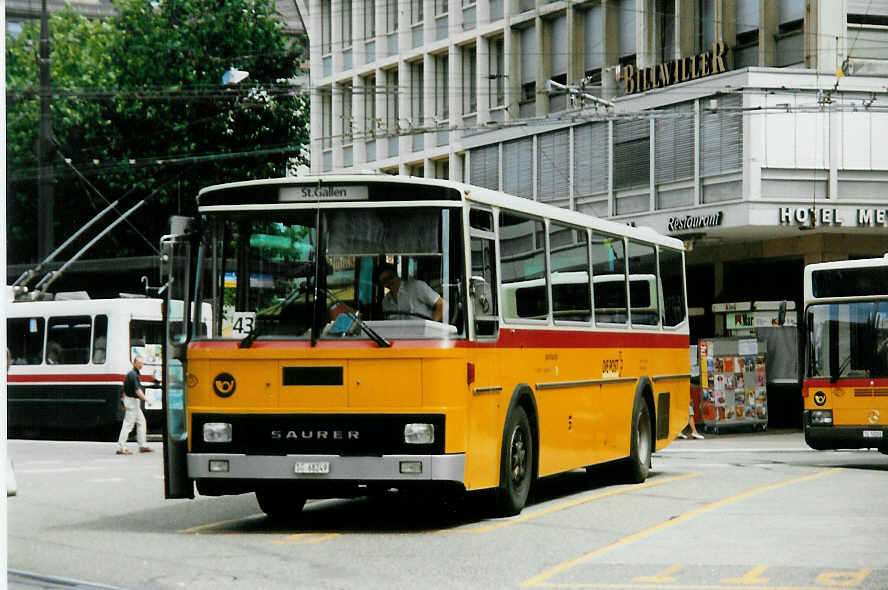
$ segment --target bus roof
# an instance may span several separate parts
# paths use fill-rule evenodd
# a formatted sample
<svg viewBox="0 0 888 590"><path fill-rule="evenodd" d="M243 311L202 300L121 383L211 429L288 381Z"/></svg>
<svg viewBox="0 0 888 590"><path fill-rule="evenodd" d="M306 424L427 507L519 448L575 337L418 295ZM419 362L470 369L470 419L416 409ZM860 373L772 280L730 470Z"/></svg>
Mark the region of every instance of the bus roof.
<svg viewBox="0 0 888 590"><path fill-rule="evenodd" d="M201 189L198 194L199 211L210 207L246 205L279 204L283 199L279 198L280 189L290 187L376 184L401 185L405 188L419 185L441 189L430 195L425 192L423 198L434 200L455 200L468 201L484 205L507 208L519 212L547 218L568 224L623 236L680 250L684 250L682 241L659 233L648 227L635 227L497 191L477 186L447 180L376 174L352 174L275 178L235 182L210 186ZM338 199L322 196L302 200L303 204L348 200L347 195ZM224 193L234 193L241 197L241 201L223 197ZM403 200L411 203L421 200L414 197ZM250 192L249 200L242 197ZM295 200L287 198L287 203Z"/></svg>
<svg viewBox="0 0 888 590"><path fill-rule="evenodd" d="M885 298L888 294L888 283L884 280L888 272L888 252L883 257L877 258L858 259L809 264L804 267L803 287L805 306L815 302L825 302L857 299L866 300L876 298ZM821 277L833 275L827 279L821 278L815 283L815 274ZM876 271L866 269L882 269Z"/></svg>

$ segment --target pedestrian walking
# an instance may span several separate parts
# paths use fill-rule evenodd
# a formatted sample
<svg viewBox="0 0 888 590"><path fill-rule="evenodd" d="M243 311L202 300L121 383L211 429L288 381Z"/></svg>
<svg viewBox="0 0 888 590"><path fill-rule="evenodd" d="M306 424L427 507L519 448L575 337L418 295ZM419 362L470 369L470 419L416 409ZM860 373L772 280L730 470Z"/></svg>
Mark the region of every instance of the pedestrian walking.
<svg viewBox="0 0 888 590"><path fill-rule="evenodd" d="M115 454L122 455L129 455L133 453L126 448L127 439L135 424L137 431L137 440L140 452L153 452L151 448L147 446L147 429L146 420L141 408L141 402L146 400L140 381L140 371L143 365L143 358L137 354L132 361L133 368L125 377L123 387L122 400L125 410L125 414L118 440L118 448Z"/></svg>
<svg viewBox="0 0 888 590"><path fill-rule="evenodd" d="M690 402L689 409L689 416L688 425L690 429L690 433L691 438L696 439L704 439L704 436L697 431L695 423L695 416L694 412L693 401ZM688 435L684 433L684 428L683 431L679 433L678 438L683 439L688 439Z"/></svg>

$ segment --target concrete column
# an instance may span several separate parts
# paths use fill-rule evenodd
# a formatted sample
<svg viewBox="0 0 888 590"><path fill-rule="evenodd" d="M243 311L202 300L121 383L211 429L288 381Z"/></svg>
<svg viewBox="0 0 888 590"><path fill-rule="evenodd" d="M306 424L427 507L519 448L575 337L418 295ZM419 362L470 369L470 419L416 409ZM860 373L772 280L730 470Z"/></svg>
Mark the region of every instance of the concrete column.
<svg viewBox="0 0 888 590"><path fill-rule="evenodd" d="M723 40L728 48L733 49L736 45L736 4L735 0L716 0L715 5L715 38ZM734 64L733 51L728 51L727 56L728 60L725 67L729 70L732 69Z"/></svg>
<svg viewBox="0 0 888 590"><path fill-rule="evenodd" d="M578 23L582 27L582 17L577 14L576 10L572 5L568 5L566 12L566 31L567 37L566 41L556 40L557 51L567 50L567 60L566 69L567 79L566 81L568 85L576 83L584 77L583 60L583 40L582 29L577 27Z"/></svg>
<svg viewBox="0 0 888 590"><path fill-rule="evenodd" d="M342 37L341 16L343 8L342 0L331 0L331 30L332 52L332 71L334 75L342 71L343 65Z"/></svg>
<svg viewBox="0 0 888 590"><path fill-rule="evenodd" d="M828 74L834 74L836 70L848 56L847 33L847 17L846 2L838 2L834 0L810 0L804 26L806 57L806 65L821 73Z"/></svg>
<svg viewBox="0 0 888 590"><path fill-rule="evenodd" d="M333 84L332 87L332 146L333 152L332 156L334 169L338 169L342 167L343 163L343 95L341 88L338 84Z"/></svg>
<svg viewBox="0 0 888 590"><path fill-rule="evenodd" d="M385 71L376 67L376 120L373 124L373 129L376 133L376 159L381 160L388 157L388 140L385 136L387 125L385 121L386 97L385 89L388 82Z"/></svg>
<svg viewBox="0 0 888 590"><path fill-rule="evenodd" d="M399 116L398 129L403 132L409 129L409 125L411 114L411 85L412 79L410 69L410 64L404 61L399 61L399 85L401 90L398 95L398 112ZM399 134L399 161L401 165L401 174L403 174L405 169L403 164L405 155L412 152L412 136L408 134Z"/></svg>
<svg viewBox="0 0 888 590"><path fill-rule="evenodd" d="M357 166L366 162L367 155L366 150L366 141L371 137L367 133L367 129L368 125L365 99L368 88L365 77L355 75L353 78L353 104L352 108L353 120L353 166ZM359 45L363 45L362 41Z"/></svg>
<svg viewBox="0 0 888 590"><path fill-rule="evenodd" d="M540 17L536 17L535 22L535 31L536 45L539 58L536 61L535 106L536 116L543 116L549 114L549 98L546 92L546 82L549 78L551 74L551 48L549 27L545 23Z"/></svg>
<svg viewBox="0 0 888 590"><path fill-rule="evenodd" d="M476 37L476 86L477 96L476 119L476 125L480 126L486 123L490 118L490 106L491 102L490 89L496 81L489 78L490 73L490 65L494 44L484 37ZM504 81L508 84L508 78Z"/></svg>
<svg viewBox="0 0 888 590"><path fill-rule="evenodd" d="M310 157L310 169L313 174L321 173L322 168L323 156L322 139L323 129L321 96L318 91L317 79L321 77L322 66L320 34L321 20L321 0L310 0L310 12L309 25L313 31L319 31L310 37L310 109L310 128L311 132Z"/></svg>
<svg viewBox="0 0 888 590"><path fill-rule="evenodd" d="M619 30L620 20L619 2L615 0L602 0L602 14L600 36L604 53L602 63L602 96L606 99L612 99L618 95L618 83L615 77L615 69L619 62L619 49L618 36L612 33Z"/></svg>
<svg viewBox="0 0 888 590"><path fill-rule="evenodd" d="M760 67L772 67L776 65L776 35L778 31L778 16L777 3L772 0L759 0L759 32L758 55L758 63Z"/></svg>
<svg viewBox="0 0 888 590"><path fill-rule="evenodd" d="M424 54L423 73L423 119L419 124L427 130L435 129L436 111L436 86L438 63L438 57L430 54ZM436 133L432 131L424 133L424 149L428 150L435 146Z"/></svg>
<svg viewBox="0 0 888 590"><path fill-rule="evenodd" d="M657 36L655 0L635 0L636 10L635 22L636 34L636 65L640 69L655 65L657 61L656 40Z"/></svg>
<svg viewBox="0 0 888 590"><path fill-rule="evenodd" d="M507 27L504 33L504 63L506 64L505 73L509 76L506 80L504 101L507 109L506 120L519 118L519 106L521 87L521 75L520 36L519 31ZM508 0L512 2L518 0Z"/></svg>

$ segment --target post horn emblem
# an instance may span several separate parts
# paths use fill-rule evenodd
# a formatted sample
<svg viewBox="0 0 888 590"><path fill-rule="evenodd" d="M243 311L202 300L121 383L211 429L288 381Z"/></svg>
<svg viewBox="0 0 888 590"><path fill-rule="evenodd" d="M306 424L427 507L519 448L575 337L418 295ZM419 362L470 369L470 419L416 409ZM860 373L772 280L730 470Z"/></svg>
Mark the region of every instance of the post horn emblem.
<svg viewBox="0 0 888 590"><path fill-rule="evenodd" d="M230 396L235 392L236 386L236 382L233 376L227 372L223 372L216 376L213 381L213 391L219 396L225 398Z"/></svg>

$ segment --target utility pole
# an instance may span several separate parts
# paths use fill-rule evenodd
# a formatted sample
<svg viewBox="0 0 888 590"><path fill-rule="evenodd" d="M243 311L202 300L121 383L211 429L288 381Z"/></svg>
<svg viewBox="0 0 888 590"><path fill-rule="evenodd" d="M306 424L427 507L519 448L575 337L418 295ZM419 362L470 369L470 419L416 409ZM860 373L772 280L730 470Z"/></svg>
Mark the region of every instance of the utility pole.
<svg viewBox="0 0 888 590"><path fill-rule="evenodd" d="M38 136L38 259L45 259L52 251L54 243L53 220L54 198L54 181L53 158L51 105L52 101L51 88L49 18L46 0L42 0L41 24L39 46L40 102L40 112Z"/></svg>

